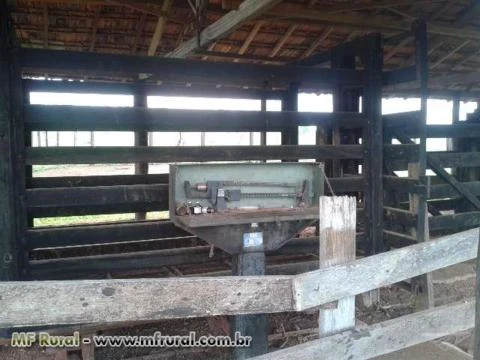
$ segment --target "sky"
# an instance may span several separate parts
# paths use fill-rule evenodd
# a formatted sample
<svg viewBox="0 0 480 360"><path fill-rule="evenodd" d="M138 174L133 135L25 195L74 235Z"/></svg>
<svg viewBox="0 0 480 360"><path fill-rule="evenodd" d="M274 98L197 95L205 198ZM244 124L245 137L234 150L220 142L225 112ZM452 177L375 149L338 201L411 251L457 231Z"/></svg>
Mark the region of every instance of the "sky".
<svg viewBox="0 0 480 360"><path fill-rule="evenodd" d="M223 110L235 110L239 111L260 110L260 100L242 99L229 99L197 98L157 96L148 96L147 105L152 108ZM133 96L128 95L85 94L30 92L30 104L94 106L133 106ZM252 139L255 146L260 143L260 134L255 132L252 136L247 132L243 133L207 133L205 137L205 145L249 145ZM153 133L149 139L154 146L201 145L201 133ZM328 94L322 94L300 93L298 100L299 111L320 112L333 112L332 96ZM429 99L427 107L427 124L450 124L452 120L452 102L438 99ZM94 138L95 146L133 146L134 137L132 132L96 132ZM420 110L420 98L389 98L382 101L382 113L387 114ZM315 126L299 128L299 143L304 145L315 144ZM427 146L428 151L446 151L446 139L428 139ZM466 120L466 114L476 110L477 102L462 103L460 105L460 120ZM91 138L89 132L76 132L76 146L90 146ZM60 132L59 136L60 146L72 146L74 141L74 132ZM280 133L269 133L267 137L267 145L280 145ZM280 111L281 105L280 100L269 100L267 104L267 111ZM57 136L56 132L48 132L48 146L56 146ZM34 133L32 138L33 146L38 146L38 136ZM40 137L41 146L45 146L45 138L43 132Z"/></svg>

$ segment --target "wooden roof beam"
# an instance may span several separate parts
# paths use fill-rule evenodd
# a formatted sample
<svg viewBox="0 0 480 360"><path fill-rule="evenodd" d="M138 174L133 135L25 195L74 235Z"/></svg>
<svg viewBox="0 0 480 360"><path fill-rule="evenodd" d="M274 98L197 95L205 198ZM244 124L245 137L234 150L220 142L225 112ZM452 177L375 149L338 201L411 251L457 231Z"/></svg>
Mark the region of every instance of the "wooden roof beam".
<svg viewBox="0 0 480 360"><path fill-rule="evenodd" d="M238 53L240 55L244 55L251 43L254 39L264 24L264 21L257 21L254 25L251 30L240 49Z"/></svg>
<svg viewBox="0 0 480 360"><path fill-rule="evenodd" d="M377 17L375 16L363 17L356 15L329 13L297 6L290 4L282 4L270 10L268 14L272 16L278 16L288 20L307 23L318 24L348 28L361 31L374 30L385 32L398 32L409 31L412 25L407 21L403 22L395 19L389 19L385 17ZM428 33L434 35L439 35L468 40L467 39L478 41L480 40L480 32L472 29L460 29L456 26L430 23L428 25Z"/></svg>
<svg viewBox="0 0 480 360"><path fill-rule="evenodd" d="M413 38L414 37L410 36L406 38L405 38L392 49L387 53L386 53L384 57L384 61L388 61L390 59L402 48L409 44L413 39Z"/></svg>
<svg viewBox="0 0 480 360"><path fill-rule="evenodd" d="M464 58L452 66L452 70L457 70L464 64L470 61L477 59L480 55L480 50L479 50Z"/></svg>
<svg viewBox="0 0 480 360"><path fill-rule="evenodd" d="M229 33L246 21L262 13L271 7L279 3L282 0L244 0L237 10L233 10L229 12L221 18L212 24L206 27L200 34L199 38L194 37L184 43L178 47L168 55L169 57L184 58L199 48L203 47Z"/></svg>
<svg viewBox="0 0 480 360"><path fill-rule="evenodd" d="M276 44L274 48L269 55L269 57L275 57L285 44L293 33L294 33L298 26L297 24L291 24L286 32Z"/></svg>
<svg viewBox="0 0 480 360"><path fill-rule="evenodd" d="M167 15L171 7L173 0L164 0L162 6L162 11L163 15L159 17L150 45L147 52L148 56L154 56L157 50L159 44L162 38L166 23L167 23Z"/></svg>

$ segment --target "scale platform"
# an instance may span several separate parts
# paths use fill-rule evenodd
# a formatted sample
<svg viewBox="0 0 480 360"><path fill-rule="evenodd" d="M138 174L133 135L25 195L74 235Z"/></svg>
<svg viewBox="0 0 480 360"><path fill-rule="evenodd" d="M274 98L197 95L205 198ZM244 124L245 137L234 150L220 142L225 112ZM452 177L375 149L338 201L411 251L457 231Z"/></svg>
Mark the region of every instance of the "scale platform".
<svg viewBox="0 0 480 360"><path fill-rule="evenodd" d="M282 246L290 239L318 218L318 197L323 195L324 179L321 164L309 163L224 163L212 164L170 165L170 216L175 225L191 233L231 254L237 254L242 251L244 234L251 232L253 223L257 233L262 233L262 247L264 251L274 250Z"/></svg>

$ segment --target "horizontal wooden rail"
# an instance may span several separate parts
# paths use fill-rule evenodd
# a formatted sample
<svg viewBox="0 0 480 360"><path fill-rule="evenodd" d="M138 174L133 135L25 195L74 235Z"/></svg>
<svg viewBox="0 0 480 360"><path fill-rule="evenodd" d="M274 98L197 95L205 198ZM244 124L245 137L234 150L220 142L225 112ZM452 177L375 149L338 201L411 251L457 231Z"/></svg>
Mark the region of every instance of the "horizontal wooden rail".
<svg viewBox="0 0 480 360"><path fill-rule="evenodd" d="M131 222L104 224L35 228L27 230L26 235L26 244L29 249L53 247L73 246L133 241L189 236L191 235L183 230L174 226L171 221L143 221L139 222Z"/></svg>
<svg viewBox="0 0 480 360"><path fill-rule="evenodd" d="M364 258L343 266L339 266L307 273L298 276L294 279L294 283L297 309L305 309L382 287L461 262L467 261L476 258L479 230L477 229L450 235L431 241Z"/></svg>
<svg viewBox="0 0 480 360"><path fill-rule="evenodd" d="M27 130L34 131L133 131L186 132L260 132L264 131L279 132L294 125L303 126L313 126L317 125L330 127L334 125L346 128L353 127L362 127L365 122L365 115L360 113L339 112L333 113L305 112L284 111L279 112L243 111L159 109L147 108L111 107L59 106L31 105L26 107L25 124Z"/></svg>
<svg viewBox="0 0 480 360"><path fill-rule="evenodd" d="M169 174L148 174L144 175L111 175L89 176L73 176L39 177L27 178L27 188L45 188L68 187L100 186L125 185L150 184L168 184L169 180Z"/></svg>
<svg viewBox="0 0 480 360"><path fill-rule="evenodd" d="M287 160L310 159L359 159L363 157L363 147L359 145L324 145L320 146L312 145L285 145L281 146L215 146L203 147L199 146L167 147L160 146L152 147L84 147L26 148L26 165L68 164L82 164L150 162L162 163L179 162L233 161L256 160L272 160L283 159Z"/></svg>
<svg viewBox="0 0 480 360"><path fill-rule="evenodd" d="M313 360L337 360L341 359L364 360L391 353L409 347L473 328L475 316L475 299L442 306L427 310L414 313L372 325L365 328L347 331L327 337L315 340L252 358L256 360L288 360L292 359Z"/></svg>
<svg viewBox="0 0 480 360"><path fill-rule="evenodd" d="M436 164L443 168L456 167L480 167L480 152L428 152L428 157L436 161ZM415 162L418 160L416 147L402 154L385 155L390 165L393 170L408 170L408 162ZM431 167L428 163L427 168ZM399 145L391 145L394 146L401 146Z"/></svg>
<svg viewBox="0 0 480 360"><path fill-rule="evenodd" d="M203 84L199 86L189 83L178 84L152 83L124 82L102 82L95 80L91 82L87 81L59 81L37 80L23 80L24 87L25 91L30 92L78 93L83 94L107 94L132 95L140 91L148 96L176 96L199 97L226 98L249 99L261 99L265 97L269 99L281 100L285 92L284 90L266 90L262 88L246 88L235 86L236 85L217 87L218 84Z"/></svg>
<svg viewBox="0 0 480 360"><path fill-rule="evenodd" d="M206 83L248 85L263 88L266 80L269 84L287 86L291 83L301 83L302 88L330 88L339 83L361 86L364 82L364 71L337 69L333 70L308 67L263 65L227 62L210 62L160 57L135 56L108 54L93 54L85 52L61 51L56 51L41 49L22 48L20 52L20 65L23 69L42 73L46 71L50 74L70 74L123 75L151 74L153 80L157 81L177 83L182 80L191 83Z"/></svg>
<svg viewBox="0 0 480 360"><path fill-rule="evenodd" d="M383 120L384 128L387 133L392 130L397 128L401 128L403 129L407 128L416 127L417 128L421 118L421 111L411 111L409 112L403 112L383 115Z"/></svg>
<svg viewBox="0 0 480 360"><path fill-rule="evenodd" d="M426 138L476 138L480 137L480 124L476 123L464 123L462 122L457 124L441 125L427 125L426 130ZM412 124L410 121L403 125L399 122L392 121L387 123L387 134L390 130L394 130L397 127L401 128L410 138L418 138L420 135L420 130L418 124Z"/></svg>
<svg viewBox="0 0 480 360"><path fill-rule="evenodd" d="M451 185L447 184L442 184L440 185L432 185L430 189L430 199L449 198L460 198L461 196L458 191L455 190ZM474 181L472 182L465 182L461 183L464 187L468 189L471 193L477 196L480 196L480 181Z"/></svg>
<svg viewBox="0 0 480 360"><path fill-rule="evenodd" d="M46 188L69 187L88 187L103 186L126 185L155 184L168 184L169 180L169 174L150 174L146 175L114 175L92 176L40 177L36 177L28 179L27 188ZM363 191L364 187L364 179L360 176L347 176L349 177L328 178L335 192Z"/></svg>
<svg viewBox="0 0 480 360"><path fill-rule="evenodd" d="M429 217L429 226L431 231L446 230L452 230L464 228L471 228L476 227L480 225L480 211L473 211L469 212L453 214Z"/></svg>
<svg viewBox="0 0 480 360"><path fill-rule="evenodd" d="M479 233L478 228L447 236L431 241L368 257L345 264L310 272L296 276L264 276L242 277L171 279L102 280L26 282L0 282L1 300L0 327L23 326L35 326L99 322L154 320L164 318L176 318L291 311L300 311L388 285L461 262L467 261L476 257ZM46 298L55 299L55 302L44 302Z"/></svg>
<svg viewBox="0 0 480 360"><path fill-rule="evenodd" d="M137 211L163 211L168 210L168 174L166 175L134 175L112 176L74 177L37 178L31 179L31 185L41 185L41 188L27 189L26 194L27 210L32 217L46 217L114 213L129 213ZM363 177L356 176L354 177L334 178L328 179L335 193L364 191L364 182ZM163 181L167 183L154 184L152 180ZM90 185L92 186L75 186L76 184ZM147 184L138 184L137 181L143 181ZM110 186L106 185L109 181L114 183ZM102 186L95 186L95 184L102 184ZM55 185L65 187L55 187Z"/></svg>
<svg viewBox="0 0 480 360"><path fill-rule="evenodd" d="M417 219L417 215L412 212L407 210L390 207L384 207L384 212L385 218L395 224L410 227L416 227Z"/></svg>
<svg viewBox="0 0 480 360"><path fill-rule="evenodd" d="M135 185L124 185L84 187L46 188L28 189L26 193L26 199L28 212L35 217L44 217L61 215L64 216L78 214L112 213L133 212L132 209L149 211L164 210L168 210L168 184L139 184Z"/></svg>
<svg viewBox="0 0 480 360"><path fill-rule="evenodd" d="M174 266L198 264L218 263L225 260L231 260L231 256L217 248L211 255L211 247L207 245L188 246L182 244L188 242L193 237L164 239L160 241L173 241L178 246L169 249L142 251L136 251L118 254L93 255L78 257L71 257L37 260L30 261L28 265L30 273L33 279L68 279L94 275L131 272L138 271L158 270L166 266ZM278 256L301 255L318 252L318 238L293 238L286 245L279 249L268 253L268 255Z"/></svg>
<svg viewBox="0 0 480 360"><path fill-rule="evenodd" d="M400 248L413 245L418 243L417 239L413 237L406 234L400 233L394 231L388 230L383 230L383 236L386 243L390 248Z"/></svg>

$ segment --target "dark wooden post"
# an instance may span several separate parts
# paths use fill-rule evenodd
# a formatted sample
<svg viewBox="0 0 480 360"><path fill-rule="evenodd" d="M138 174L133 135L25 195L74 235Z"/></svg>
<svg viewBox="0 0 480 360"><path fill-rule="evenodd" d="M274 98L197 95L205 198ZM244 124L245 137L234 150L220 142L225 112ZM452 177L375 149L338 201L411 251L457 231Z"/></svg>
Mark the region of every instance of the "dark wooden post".
<svg viewBox="0 0 480 360"><path fill-rule="evenodd" d="M363 93L363 111L366 115L368 120L363 132L364 158L363 172L365 181L365 190L364 197L366 245L365 251L367 255L378 253L384 251L383 234L383 136L382 111L382 73L383 63L382 36L379 34L375 34L368 37L365 44L365 52L363 55L363 61L367 78Z"/></svg>
<svg viewBox="0 0 480 360"><path fill-rule="evenodd" d="M423 183L426 175L427 160L426 139L428 87L428 52L427 29L426 22L422 20L415 23L413 29L415 36L415 53L417 72L417 77L420 81L420 86L421 102L419 132L420 141L419 148L419 159L417 167L417 176ZM417 293L416 306L417 310L433 307L433 294L430 274L425 274L416 278L412 279L412 286ZM417 225L417 229L416 234L418 242L423 242L429 239L427 218L428 212L426 198L423 194L416 197Z"/></svg>
<svg viewBox="0 0 480 360"><path fill-rule="evenodd" d="M134 107L147 107L147 97L143 88L144 87L139 86L136 90L134 96ZM136 131L134 137L135 135L134 146L148 146L148 131ZM148 174L148 170L149 164L145 162L141 162L139 163L135 163L135 175L144 175ZM146 212L139 212L135 214L135 220L146 220Z"/></svg>
<svg viewBox="0 0 480 360"><path fill-rule="evenodd" d="M282 111L298 111L298 84L291 83L289 87L282 99ZM281 134L281 145L298 145L298 125L295 123L291 123L288 129L285 129Z"/></svg>
<svg viewBox="0 0 480 360"><path fill-rule="evenodd" d="M459 120L460 114L460 100L458 94L452 99L452 125L456 125L459 123L460 119ZM447 150L450 151L457 151L458 147L458 138L452 138L447 140ZM457 176L457 168L452 168L452 175Z"/></svg>
<svg viewBox="0 0 480 360"><path fill-rule="evenodd" d="M248 358L264 354L268 351L268 327L266 314L256 314L252 315L238 315L233 317L232 325L233 337L237 332L244 336L250 336L252 339L250 346L246 347L238 347L233 350L234 359L239 360ZM250 247L243 245L240 253L233 255L233 275L242 276L265 275L265 255L263 247L263 234L255 231L257 224L252 224L251 230L255 236L261 236L262 245Z"/></svg>
<svg viewBox="0 0 480 360"><path fill-rule="evenodd" d="M353 89L350 87L346 87L342 84L338 84L334 90L333 97L333 112L359 112L359 89ZM332 51L331 58L331 65L332 69L355 69L356 65L356 60L354 50L344 47L340 47ZM331 141L332 145L350 144L359 144L360 132L355 129L343 130L337 125L333 125L331 132ZM333 160L331 170L328 170L331 176L340 177L347 173L351 175L358 175L358 166L359 164L357 160Z"/></svg>
<svg viewBox="0 0 480 360"><path fill-rule="evenodd" d="M476 292L475 315L475 326L473 335L474 337L473 341L474 347L473 352L474 360L480 360L480 244L477 251L476 268Z"/></svg>
<svg viewBox="0 0 480 360"><path fill-rule="evenodd" d="M18 280L20 276L22 257L20 242L24 241L24 231L26 224L26 218L24 198L25 180L24 157L23 150L25 141L24 137L22 111L23 105L20 73L16 67L13 31L9 16L9 10L5 1L0 1L0 118L0 207L1 211L0 220L0 281Z"/></svg>

